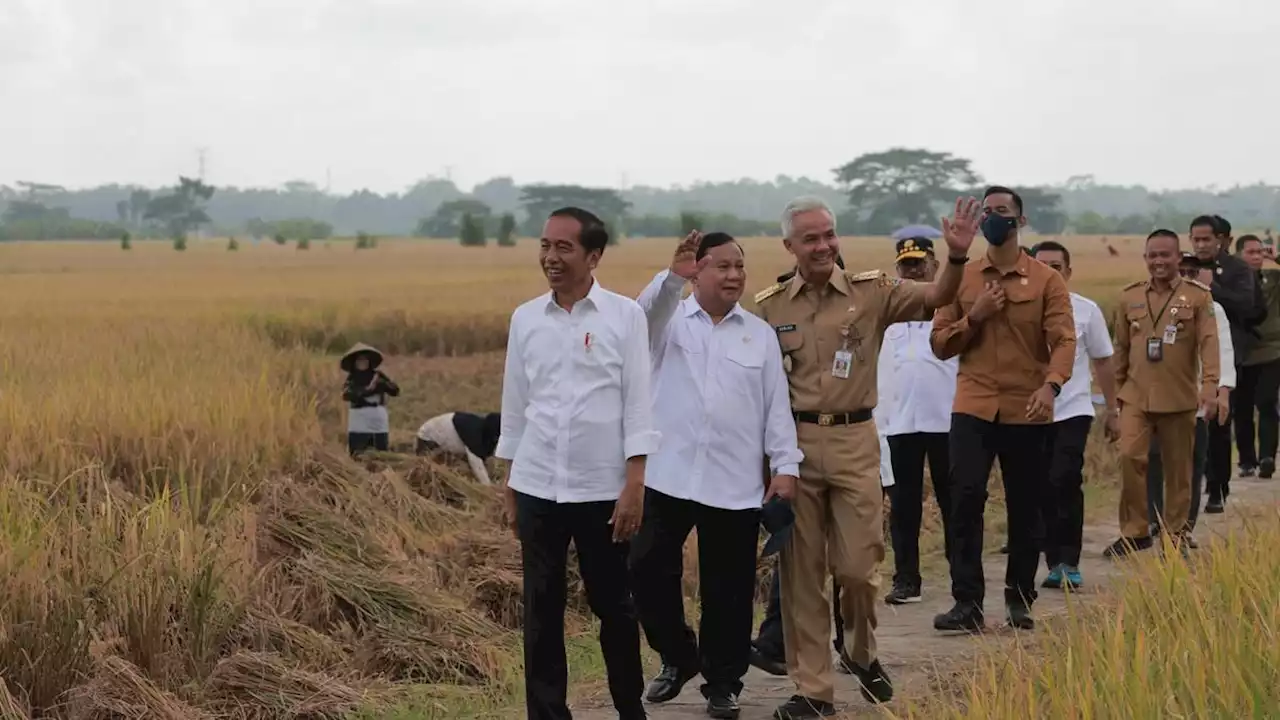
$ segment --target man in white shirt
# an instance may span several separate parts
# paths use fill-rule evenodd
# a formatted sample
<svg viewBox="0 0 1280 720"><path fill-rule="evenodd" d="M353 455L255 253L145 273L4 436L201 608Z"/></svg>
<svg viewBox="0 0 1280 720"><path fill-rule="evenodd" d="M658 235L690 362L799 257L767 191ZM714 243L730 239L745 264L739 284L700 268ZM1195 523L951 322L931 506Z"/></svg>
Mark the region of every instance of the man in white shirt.
<svg viewBox="0 0 1280 720"><path fill-rule="evenodd" d="M569 720L564 629L568 545L573 541L591 609L600 621L600 639L612 700L621 720L646 718L642 700L644 683L637 618L629 595L627 562L630 540L640 527L643 510L645 458L657 450L660 436L653 428L648 337L645 314L634 300L601 288L592 276L609 238L602 220L583 209L565 208L551 213L541 235L540 263L551 290L513 311L508 339L501 409L501 434L494 456L512 461L506 487L507 519L522 546L524 620L523 628L527 718L534 720Z"/></svg>
<svg viewBox="0 0 1280 720"><path fill-rule="evenodd" d="M1228 319L1221 305L1213 301L1219 341L1220 373L1216 422L1223 423L1227 421L1230 404L1230 394L1236 384L1235 354ZM1192 534L1204 499L1203 485L1207 462L1208 428L1206 413L1200 410L1197 414L1193 448L1192 488L1186 538L1188 547L1195 549L1197 545ZM1149 515L1153 535L1162 531L1162 518L1164 511L1164 477L1162 461L1157 440L1153 438L1149 458L1147 478ZM1197 280L1208 287L1213 280L1212 268L1201 267L1194 253L1185 252L1178 271L1184 278Z"/></svg>
<svg viewBox="0 0 1280 720"><path fill-rule="evenodd" d="M1094 418L1090 368L1106 401L1105 431L1108 438L1118 438L1118 411L1116 403L1115 378L1110 359L1114 351L1105 317L1096 303L1072 291L1070 295L1076 335L1074 366L1071 377L1063 386L1054 406L1054 419L1046 439L1049 464L1049 491L1043 509L1043 547L1048 573L1041 587L1056 589L1066 586L1074 590L1083 584L1079 569L1084 519L1083 469L1085 449ZM1031 256L1057 271L1070 286L1072 268L1068 249L1056 241L1044 241L1033 246L1029 252Z"/></svg>
<svg viewBox="0 0 1280 720"><path fill-rule="evenodd" d="M895 606L922 601L922 580L920 572L919 537L923 511L925 462L927 458L936 501L940 510L947 556L950 550L949 434L959 358L939 360L930 348L932 320L897 322L886 328L877 366L879 401L873 413L878 431L887 439L888 452L882 451L882 462L891 464L888 493L891 499L890 525L895 567L893 586L883 601ZM902 237L896 244L896 272L901 279L933 283L938 266L931 237ZM887 480L882 469L882 486Z"/></svg>
<svg viewBox="0 0 1280 720"><path fill-rule="evenodd" d="M749 664L761 505L772 496L791 499L803 456L798 447L779 341L772 327L739 305L746 278L743 248L727 233L692 233L679 245L669 269L658 273L637 300L646 313L653 369L654 423L664 442L646 465L645 519L632 551L633 594L648 643L663 659L663 668L650 685L645 699L656 704L673 699L690 679L702 673L708 714L716 718L737 718L740 712L737 700ZM691 530L697 528L702 623L696 636L685 620L682 595L683 547ZM760 477L762 457L769 459L771 480ZM691 296L681 299L686 280L694 285Z"/></svg>

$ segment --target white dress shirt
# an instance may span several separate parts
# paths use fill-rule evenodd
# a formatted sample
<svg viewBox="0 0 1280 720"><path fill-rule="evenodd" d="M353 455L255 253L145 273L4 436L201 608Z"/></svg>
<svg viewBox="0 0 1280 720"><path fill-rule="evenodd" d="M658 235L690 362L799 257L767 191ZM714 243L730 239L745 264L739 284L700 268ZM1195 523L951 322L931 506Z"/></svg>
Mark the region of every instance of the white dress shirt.
<svg viewBox="0 0 1280 720"><path fill-rule="evenodd" d="M453 423L455 413L451 412L433 417L422 424L417 433L417 438L434 444L444 452L465 457L474 476L482 485L490 485L491 481L483 460L469 450L459 435Z"/></svg>
<svg viewBox="0 0 1280 720"><path fill-rule="evenodd" d="M660 436L653 428L648 341L645 314L634 300L604 289L594 279L590 292L568 312L557 305L551 292L520 305L512 314L506 355L501 412L501 432L494 456L512 461L507 486L518 492L556 502L591 502L617 500L625 484L626 459L656 453Z"/></svg>
<svg viewBox="0 0 1280 720"><path fill-rule="evenodd" d="M1092 361L1110 357L1115 354L1104 315L1099 306L1091 300L1073 292L1070 296L1076 332L1076 346L1072 376L1062 387L1054 405L1054 422L1060 422L1072 418L1085 416L1094 417L1095 413L1092 390Z"/></svg>
<svg viewBox="0 0 1280 720"><path fill-rule="evenodd" d="M637 301L647 314L654 379L654 422L663 439L660 450L646 461L646 486L669 496L727 510L759 509L765 489L761 460L767 456L772 473L799 476L800 452L777 333L769 324L737 305L716 325L692 295L681 301L685 279L664 269L644 290Z"/></svg>
<svg viewBox="0 0 1280 720"><path fill-rule="evenodd" d="M920 433L949 433L959 360L957 356L944 361L937 359L930 345L931 321L913 321L892 324L886 329L877 364L877 386L879 401L873 413L878 430L886 436Z"/></svg>
<svg viewBox="0 0 1280 720"><path fill-rule="evenodd" d="M1234 350L1228 321L1223 307L1213 300L1214 314L1218 330L1219 340L1220 375L1219 388L1234 389L1237 381L1234 357ZM1202 373L1202 363L1197 362L1197 374ZM1205 418L1205 411L1198 411L1197 418Z"/></svg>

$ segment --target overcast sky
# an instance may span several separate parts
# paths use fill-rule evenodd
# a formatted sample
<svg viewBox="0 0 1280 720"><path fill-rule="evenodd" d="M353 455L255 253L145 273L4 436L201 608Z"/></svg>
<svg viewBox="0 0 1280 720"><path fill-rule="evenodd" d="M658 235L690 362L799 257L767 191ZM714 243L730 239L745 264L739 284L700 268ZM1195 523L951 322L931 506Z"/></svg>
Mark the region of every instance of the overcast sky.
<svg viewBox="0 0 1280 720"><path fill-rule="evenodd" d="M0 0L0 184L26 179L76 187L116 181L160 185L197 170L197 148L207 147L207 178L215 184L269 186L300 177L323 185L331 168L333 190L400 190L427 175L447 172L464 188L493 176L611 186L805 175L830 182L831 169L861 153L901 145L949 151L970 158L987 180L1030 185L1090 173L1100 181L1175 187L1280 181L1280 6L1276 0L405 0Z"/></svg>

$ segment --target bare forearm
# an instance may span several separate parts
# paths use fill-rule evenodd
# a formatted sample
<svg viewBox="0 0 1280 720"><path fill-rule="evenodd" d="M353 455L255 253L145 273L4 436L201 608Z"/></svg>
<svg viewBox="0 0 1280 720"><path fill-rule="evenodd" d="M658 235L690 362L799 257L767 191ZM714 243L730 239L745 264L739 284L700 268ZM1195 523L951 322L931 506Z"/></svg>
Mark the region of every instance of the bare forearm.
<svg viewBox="0 0 1280 720"><path fill-rule="evenodd" d="M630 486L643 485L644 481L647 456L643 456L632 457L627 459L625 467L625 478L626 484Z"/></svg>

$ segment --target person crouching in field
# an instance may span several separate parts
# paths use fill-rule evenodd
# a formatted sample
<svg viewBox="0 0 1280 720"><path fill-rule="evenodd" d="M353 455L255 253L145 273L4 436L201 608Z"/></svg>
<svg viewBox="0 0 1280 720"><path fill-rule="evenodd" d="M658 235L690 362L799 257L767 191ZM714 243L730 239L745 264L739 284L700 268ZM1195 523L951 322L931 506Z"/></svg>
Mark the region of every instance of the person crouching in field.
<svg viewBox="0 0 1280 720"><path fill-rule="evenodd" d="M475 478L480 484L488 486L491 482L484 462L494 454L500 434L501 413L489 413L485 415L463 412L451 412L436 416L426 421L417 432L416 455L425 455L438 450L454 455L465 456Z"/></svg>
<svg viewBox="0 0 1280 720"><path fill-rule="evenodd" d="M399 386L378 369L383 360L382 352L364 343L357 343L342 357L340 365L347 375L342 399L348 403L348 447L352 457L371 447L379 451L388 451L389 433L389 419L385 398L399 396Z"/></svg>

